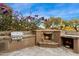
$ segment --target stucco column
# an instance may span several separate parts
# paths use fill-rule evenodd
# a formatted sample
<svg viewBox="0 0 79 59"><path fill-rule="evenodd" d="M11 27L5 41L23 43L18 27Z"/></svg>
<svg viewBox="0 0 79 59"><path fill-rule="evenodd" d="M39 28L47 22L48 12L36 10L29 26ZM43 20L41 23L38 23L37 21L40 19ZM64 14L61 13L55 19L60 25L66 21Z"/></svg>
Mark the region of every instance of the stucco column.
<svg viewBox="0 0 79 59"><path fill-rule="evenodd" d="M79 53L79 38L74 38L74 49L73 47L74 52Z"/></svg>

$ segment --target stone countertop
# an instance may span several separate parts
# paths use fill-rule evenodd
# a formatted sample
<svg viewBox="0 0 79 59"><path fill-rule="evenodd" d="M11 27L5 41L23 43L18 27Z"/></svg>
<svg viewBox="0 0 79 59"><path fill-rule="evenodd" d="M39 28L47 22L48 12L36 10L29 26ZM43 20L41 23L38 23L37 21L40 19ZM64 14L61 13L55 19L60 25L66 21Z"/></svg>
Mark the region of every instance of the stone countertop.
<svg viewBox="0 0 79 59"><path fill-rule="evenodd" d="M9 36L0 36L0 40L4 40L2 39L7 40L12 38Z"/></svg>
<svg viewBox="0 0 79 59"><path fill-rule="evenodd" d="M47 29L43 29L41 30L35 30L38 31L60 31L62 30L57 30Z"/></svg>
<svg viewBox="0 0 79 59"><path fill-rule="evenodd" d="M34 37L36 36L31 34L29 35L23 35L23 38Z"/></svg>
<svg viewBox="0 0 79 59"><path fill-rule="evenodd" d="M11 36L0 36L0 40L7 40L11 39ZM23 35L23 38L34 37L36 36L34 35L30 34L32 35Z"/></svg>
<svg viewBox="0 0 79 59"><path fill-rule="evenodd" d="M62 37L73 38L79 38L79 35L70 35L64 34L60 36Z"/></svg>

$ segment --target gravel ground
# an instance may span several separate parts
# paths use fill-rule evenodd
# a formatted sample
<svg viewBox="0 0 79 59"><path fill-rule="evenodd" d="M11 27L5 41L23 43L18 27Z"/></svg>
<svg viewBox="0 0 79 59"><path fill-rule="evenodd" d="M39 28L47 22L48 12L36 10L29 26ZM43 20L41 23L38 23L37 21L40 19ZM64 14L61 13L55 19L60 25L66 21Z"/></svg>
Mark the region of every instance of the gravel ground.
<svg viewBox="0 0 79 59"><path fill-rule="evenodd" d="M64 47L54 48L48 48L40 47L34 46L36 47L31 47L23 49L20 50L7 53L0 53L1 56L79 56L79 54L74 53L73 50L68 49Z"/></svg>

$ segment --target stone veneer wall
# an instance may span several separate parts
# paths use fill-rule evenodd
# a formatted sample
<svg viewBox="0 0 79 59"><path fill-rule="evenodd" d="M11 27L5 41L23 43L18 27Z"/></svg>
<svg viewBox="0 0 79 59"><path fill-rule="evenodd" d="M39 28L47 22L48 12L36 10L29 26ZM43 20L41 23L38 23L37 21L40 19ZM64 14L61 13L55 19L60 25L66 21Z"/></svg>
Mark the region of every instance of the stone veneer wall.
<svg viewBox="0 0 79 59"><path fill-rule="evenodd" d="M53 31L54 35L54 41L60 44L58 45L61 46L61 35L60 37L61 31Z"/></svg>

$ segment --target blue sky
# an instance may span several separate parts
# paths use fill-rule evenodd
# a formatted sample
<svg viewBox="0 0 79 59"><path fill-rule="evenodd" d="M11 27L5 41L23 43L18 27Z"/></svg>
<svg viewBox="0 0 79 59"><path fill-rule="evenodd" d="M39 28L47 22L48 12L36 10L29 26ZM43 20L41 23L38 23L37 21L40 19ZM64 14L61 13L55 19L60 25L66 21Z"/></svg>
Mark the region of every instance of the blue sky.
<svg viewBox="0 0 79 59"><path fill-rule="evenodd" d="M38 14L36 15L47 17L45 18L52 17L60 17L66 20L69 20L73 18L79 18L79 4L75 3L69 3L71 4L65 3L10 3L6 4L8 5L15 11L19 11L20 12L25 16L26 16L30 15L30 11L31 9L32 15Z"/></svg>

